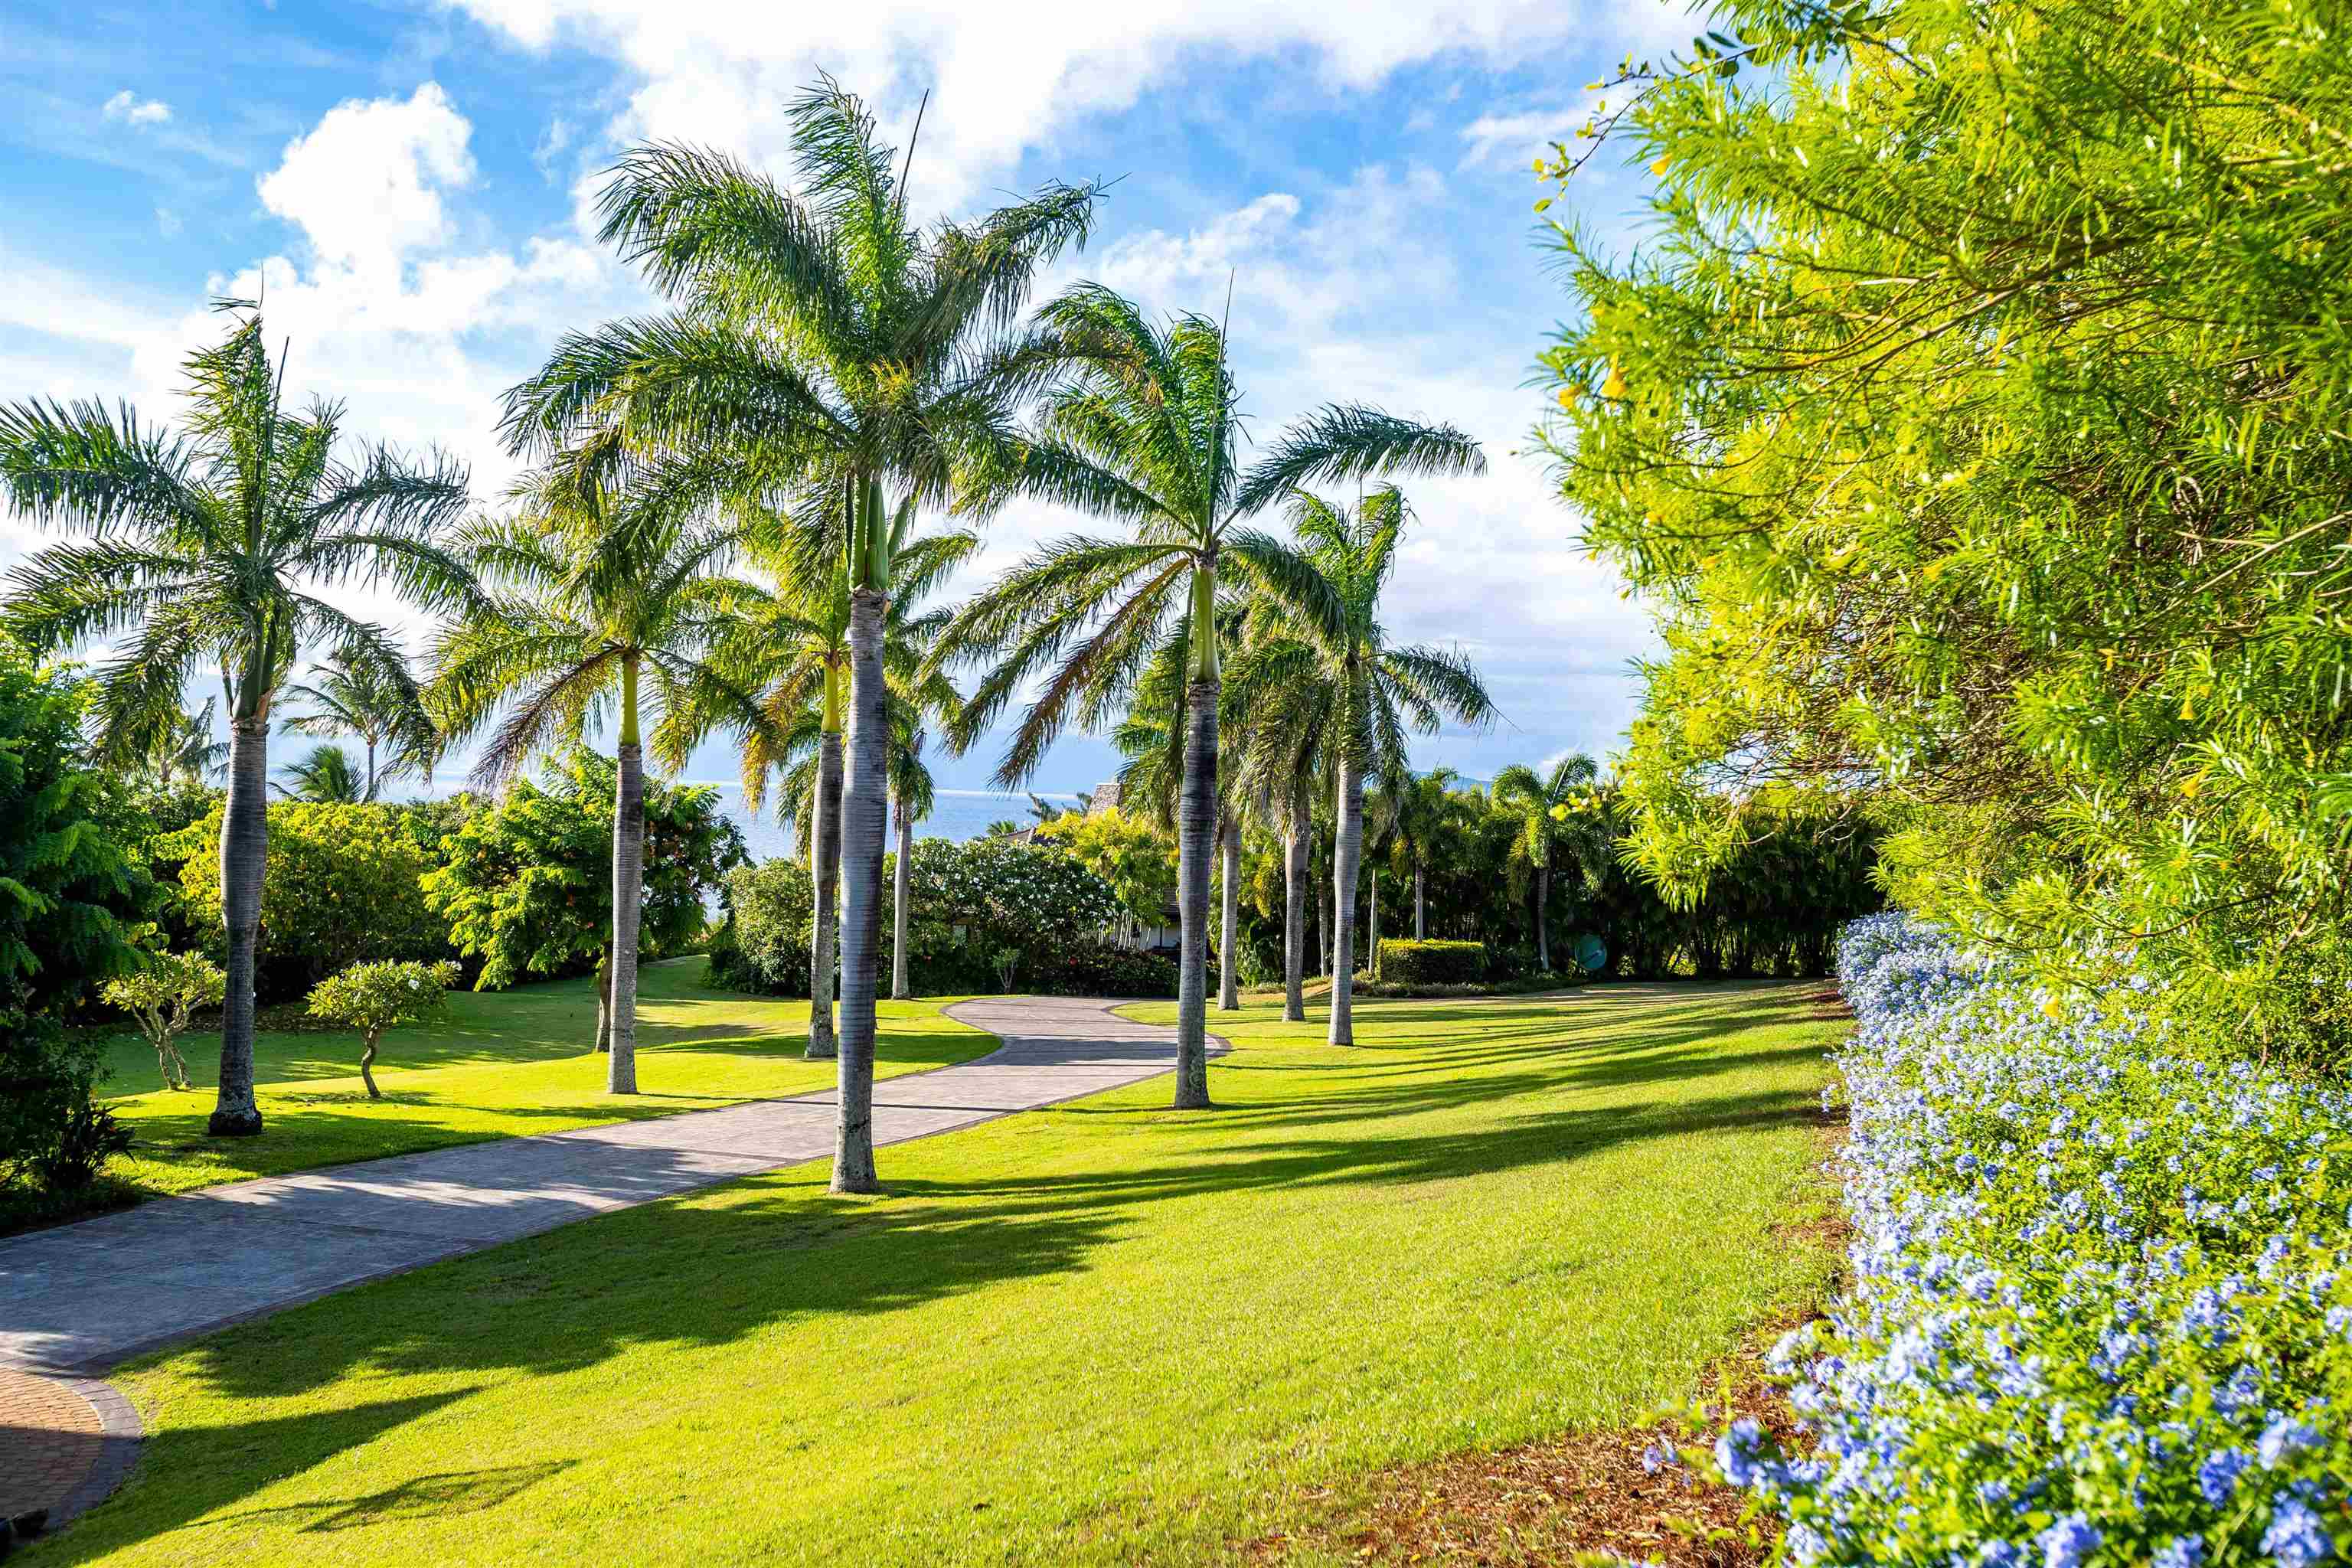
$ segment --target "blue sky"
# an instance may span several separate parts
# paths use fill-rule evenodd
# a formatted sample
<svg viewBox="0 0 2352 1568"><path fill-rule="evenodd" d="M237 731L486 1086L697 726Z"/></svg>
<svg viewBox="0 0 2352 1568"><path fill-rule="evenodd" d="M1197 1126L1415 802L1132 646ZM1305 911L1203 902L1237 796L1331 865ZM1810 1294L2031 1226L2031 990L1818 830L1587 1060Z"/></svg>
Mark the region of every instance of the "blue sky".
<svg viewBox="0 0 2352 1568"><path fill-rule="evenodd" d="M1415 761L1483 777L1506 762L1613 747L1633 709L1625 661L1651 646L1644 614L1573 546L1576 523L1523 446L1543 402L1522 383L1568 302L1537 235L1529 160L1583 120L1591 84L1624 54L1672 47L1697 28L1678 5L1482 0L1318 5L1176 0L994 6L935 0L683 5L641 0L454 0L448 4L77 5L11 0L0 37L0 397L104 395L170 418L179 355L212 332L207 299L267 287L271 334L291 337L289 387L346 399L353 431L463 455L487 502L512 470L490 430L498 396L563 330L650 304L581 218L614 150L647 136L709 142L785 169L784 102L821 68L868 96L898 140L925 89L932 94L914 171L916 205L964 213L1049 178L1118 178L1095 241L1048 284L1095 277L1163 310L1221 308L1229 276L1235 356L1261 440L1324 400L1360 400L1464 425L1488 443L1488 477L1412 487L1419 519L1390 595L1390 636L1461 647L1484 668L1507 719L1485 735L1447 733L1418 742ZM1571 205L1589 225L1632 236L1644 175L1612 166L1580 179ZM1038 787L1083 788L1109 772L1108 747L1074 736L1040 768ZM1074 521L1037 510L993 523L980 574ZM949 787L982 784L996 762L989 746L940 768ZM37 538L25 521L0 512L0 566ZM715 748L689 773L727 779L732 764Z"/></svg>

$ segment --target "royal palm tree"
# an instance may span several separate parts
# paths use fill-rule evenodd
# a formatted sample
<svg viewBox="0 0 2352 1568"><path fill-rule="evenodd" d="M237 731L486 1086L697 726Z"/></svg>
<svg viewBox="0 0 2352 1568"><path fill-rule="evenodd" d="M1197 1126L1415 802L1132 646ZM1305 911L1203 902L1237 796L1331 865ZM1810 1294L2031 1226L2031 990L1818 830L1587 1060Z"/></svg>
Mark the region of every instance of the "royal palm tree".
<svg viewBox="0 0 2352 1568"><path fill-rule="evenodd" d="M911 704L894 701L894 741L888 771L896 846L894 861L892 996L895 1001L910 999L910 871L914 826L930 815L936 804L936 782L923 756L929 736L922 711Z"/></svg>
<svg viewBox="0 0 2352 1568"><path fill-rule="evenodd" d="M1039 269L1088 233L1097 189L1056 184L975 221L911 225L906 212L907 172L860 100L826 78L791 106L798 180L790 191L722 154L674 143L640 147L623 157L602 195L603 235L679 307L667 317L620 321L563 339L544 369L509 393L505 430L518 450L576 452L583 464L645 466L666 494L714 502L818 483L840 496L835 543L847 567L852 613L843 837L842 1001L835 1190L878 1192L871 1143L874 1016L889 727L882 646L896 557L918 507L944 502L969 452L997 438L1038 359L1005 342Z"/></svg>
<svg viewBox="0 0 2352 1568"><path fill-rule="evenodd" d="M1535 933L1539 967L1548 972L1550 968L1546 916L1551 872L1563 858L1562 850L1580 843L1578 826L1570 821L1573 806L1593 784L1598 773L1592 759L1577 752L1559 758L1543 775L1521 763L1502 769L1492 783L1493 807L1512 820L1517 830L1509 853L1509 863L1520 879L1532 872L1535 894Z"/></svg>
<svg viewBox="0 0 2352 1568"><path fill-rule="evenodd" d="M656 761L676 770L697 742L721 724L749 735L767 725L751 692L716 654L734 628L751 588L727 574L742 530L699 509L684 512L629 504L579 482L578 469L562 464L536 475L516 492L512 514L474 521L459 536L461 555L493 595L436 637L426 701L453 742L491 725L473 774L478 787L501 789L532 757L580 745L610 717L616 726L613 930L607 968L610 1000L608 1091L635 1094L635 1024L644 844L644 710L648 699L660 719L649 729Z"/></svg>
<svg viewBox="0 0 2352 1568"><path fill-rule="evenodd" d="M105 752L130 764L199 671L220 670L231 735L221 856L226 978L214 1135L252 1135L263 1129L253 1085L254 981L267 838L268 737L275 700L303 648L322 643L395 652L390 632L327 603L320 588L366 580L429 612L464 608L472 590L462 565L438 541L467 504L465 468L436 453L414 461L381 445L340 455L342 406L324 400L293 411L283 401L284 366L268 354L257 307L231 300L218 307L236 320L225 340L186 359L188 416L181 434L142 423L129 405L23 403L0 411L0 494L37 523L87 529L94 538L44 548L13 570L5 627L37 654L68 649L94 637L113 641L98 671L94 717Z"/></svg>
<svg viewBox="0 0 2352 1568"><path fill-rule="evenodd" d="M1232 671L1237 709L1254 715L1261 732L1310 734L1325 738L1334 788L1328 1044L1351 1045L1355 926L1368 775L1378 774L1400 790L1406 776L1407 732L1434 733L1446 717L1475 727L1491 720L1494 705L1473 668L1461 655L1427 646L1390 647L1380 619L1381 602L1411 510L1398 489L1386 485L1361 497L1351 513L1304 491L1295 493L1288 506L1297 539L1341 612L1337 619L1298 614L1294 598L1263 595L1252 606L1253 630Z"/></svg>
<svg viewBox="0 0 2352 1568"><path fill-rule="evenodd" d="M322 743L283 770L287 781L272 786L282 798L321 804L357 804L368 798L363 790L362 776L344 747Z"/></svg>
<svg viewBox="0 0 2352 1568"><path fill-rule="evenodd" d="M1363 406L1329 406L1291 426L1255 462L1243 466L1240 399L1221 324L1193 314L1155 323L1131 302L1099 285L1079 284L1041 310L1035 343L1067 367L1047 393L1036 432L994 451L974 479L971 505L991 507L1016 496L1064 504L1126 524L1128 538L1066 537L1020 563L960 614L951 644L1002 653L973 695L954 736L967 745L1034 679L1044 682L1016 727L997 775L1010 787L1025 779L1070 720L1103 728L1172 625L1212 626L1221 573L1232 570L1254 591L1296 600L1296 614L1337 626L1341 612L1323 579L1295 550L1244 522L1309 480L1348 480L1389 471L1459 472L1484 468L1478 445L1454 427L1411 422ZM1208 878L1217 816L1220 637L1188 637L1182 784L1179 810L1180 1005L1176 1106L1208 1106L1205 1042Z"/></svg>
<svg viewBox="0 0 2352 1568"><path fill-rule="evenodd" d="M289 716L281 727L290 732L331 738L348 735L361 742L366 753L362 798L373 802L383 784L412 771L423 772L438 751L438 735L425 710L419 688L405 657L394 650L389 658L368 647L341 648L312 669L309 681L288 683L279 700L302 702L306 710ZM388 750L380 765L378 752Z"/></svg>
<svg viewBox="0 0 2352 1568"><path fill-rule="evenodd" d="M754 734L742 755L746 809L760 810L772 770L785 774L783 800L798 844L807 847L812 875L811 1028L806 1056L830 1059L838 1054L834 1009L843 791L844 722L851 658L852 594L846 563L838 552L807 549L810 530L793 531L783 518L762 517L761 535L773 542L751 553L778 581L773 594L745 604L720 658L758 690L768 726ZM951 683L921 667L948 617L917 608L936 584L977 549L977 536L960 531L906 540L894 553L895 593L884 613L884 664L894 703L912 703L915 716L894 724L893 778L899 749L919 746L920 718L957 701Z"/></svg>

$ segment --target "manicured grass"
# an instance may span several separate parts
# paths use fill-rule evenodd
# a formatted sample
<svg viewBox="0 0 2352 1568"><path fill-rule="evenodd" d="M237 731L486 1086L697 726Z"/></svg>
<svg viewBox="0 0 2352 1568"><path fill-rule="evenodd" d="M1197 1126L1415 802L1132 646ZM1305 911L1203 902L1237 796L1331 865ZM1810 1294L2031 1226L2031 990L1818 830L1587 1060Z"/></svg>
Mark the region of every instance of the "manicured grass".
<svg viewBox="0 0 2352 1568"><path fill-rule="evenodd" d="M1828 1260L1784 1224L1820 1212L1822 1052L1843 1026L1815 1020L1798 987L1624 987L1551 1000L1370 1003L1359 1009L1359 1047L1334 1050L1266 1005L1214 1022L1239 1047L1211 1068L1216 1111L1168 1111L1166 1079L881 1152L887 1198L829 1197L821 1162L629 1211L334 1297L119 1372L153 1434L129 1488L30 1561L125 1563L1211 1563L1297 1514L1301 1486L1349 1483L1383 1465L1629 1419L1684 1394L1745 1327L1819 1289Z"/></svg>
<svg viewBox="0 0 2352 1568"><path fill-rule="evenodd" d="M587 979L521 986L505 993L451 994L441 1020L386 1034L374 1072L385 1097L372 1102L355 1071L361 1039L354 1032L262 1033L257 1039L257 1075L267 1131L257 1139L214 1139L205 1134L217 1062L217 1036L184 1037L182 1047L198 1088L187 1093L144 1088L159 1081L152 1047L134 1035L113 1043L107 1090L143 1089L109 1101L139 1140L130 1155L109 1165L110 1176L145 1195L505 1136L543 1132L824 1089L835 1080L835 1064L804 1060L809 1004L717 991L703 982L703 960L651 965L641 973L639 1096L605 1094L606 1058L592 1051L596 998ZM882 1004L877 1068L883 1077L967 1059L994 1048L994 1038L941 1016L943 1000Z"/></svg>

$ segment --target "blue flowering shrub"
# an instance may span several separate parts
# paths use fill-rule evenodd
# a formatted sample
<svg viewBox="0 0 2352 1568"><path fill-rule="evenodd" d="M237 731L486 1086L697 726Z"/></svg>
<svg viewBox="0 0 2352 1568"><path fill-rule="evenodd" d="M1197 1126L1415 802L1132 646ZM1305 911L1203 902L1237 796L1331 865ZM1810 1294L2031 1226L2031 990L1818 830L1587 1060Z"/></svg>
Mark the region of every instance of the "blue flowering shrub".
<svg viewBox="0 0 2352 1568"><path fill-rule="evenodd" d="M1851 1289L1830 1316L1784 1339L1772 1356L1813 1447L1785 1453L1750 1420L1736 1423L1716 1446L1714 1468L1787 1517L1785 1561L1996 1568L2329 1563L2352 1554L2352 1096L2336 1089L2170 1049L2157 986L2125 969L2100 996L2059 995L1898 913L1856 921L1843 936L1837 968L1859 1026L1840 1058L1852 1126L1838 1169L1853 1229Z"/></svg>

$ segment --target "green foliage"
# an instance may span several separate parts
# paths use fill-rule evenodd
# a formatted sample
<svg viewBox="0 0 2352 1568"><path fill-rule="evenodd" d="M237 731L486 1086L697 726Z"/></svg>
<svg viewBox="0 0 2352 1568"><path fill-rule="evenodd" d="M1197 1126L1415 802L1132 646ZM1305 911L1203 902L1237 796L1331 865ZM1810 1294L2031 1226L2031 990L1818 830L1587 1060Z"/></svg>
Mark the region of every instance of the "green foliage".
<svg viewBox="0 0 2352 1568"><path fill-rule="evenodd" d="M1100 812L1066 811L1044 819L1038 826L1034 841L1067 854L1109 886L1126 916L1145 925L1165 924L1174 905L1177 882L1177 852L1173 839L1146 816L1129 815L1115 806Z"/></svg>
<svg viewBox="0 0 2352 1568"><path fill-rule="evenodd" d="M1885 880L1905 905L2060 970L2072 951L2133 947L2217 1035L2342 1057L2352 1035L2309 1039L2311 979L2340 988L2352 848L2352 634L2343 499L2352 489L2352 277L2341 239L2352 212L2339 152L2352 128L2352 61L2321 8L2233 0L2139 0L2123 8L1922 0L1822 10L1731 0L1710 58L1643 80L1616 133L1663 174L1651 243L1628 261L1563 232L1563 257L1586 310L1546 356L1562 409L1552 440L1591 543L1668 615L1628 773L1639 862L1685 892L1708 879L1742 835L1740 815L1704 805L1766 784L1878 793Z"/></svg>
<svg viewBox="0 0 2352 1568"><path fill-rule="evenodd" d="M107 981L100 993L103 1001L131 1015L154 1050L165 1088L181 1091L190 1088L186 1065L174 1043L196 1008L219 1006L226 994L226 974L217 964L200 953L165 952L151 955L138 972Z"/></svg>
<svg viewBox="0 0 2352 1568"><path fill-rule="evenodd" d="M749 992L782 996L804 996L809 990L814 888L809 868L797 857L778 857L753 866L741 866L728 873L725 896L730 917L709 956L713 982Z"/></svg>
<svg viewBox="0 0 2352 1568"><path fill-rule="evenodd" d="M614 763L596 753L577 750L544 770L539 782L517 779L495 806L468 816L446 843L446 862L423 876L423 902L446 922L450 941L459 952L483 961L476 989L501 989L528 973L574 973L602 954L611 935ZM706 920L704 900L745 858L740 830L722 814L715 790L646 781L645 794L646 849L640 942L647 957L682 951L700 935Z"/></svg>
<svg viewBox="0 0 2352 1568"><path fill-rule="evenodd" d="M1443 940L1412 940L1382 939L1380 947L1380 964L1383 980L1399 984L1468 984L1486 977L1487 952L1483 942Z"/></svg>
<svg viewBox="0 0 2352 1568"><path fill-rule="evenodd" d="M359 1029L372 1038L391 1028L423 1020L443 1006L446 992L458 979L457 967L450 962L385 961L356 964L325 979L311 990L307 1009L314 1016Z"/></svg>
<svg viewBox="0 0 2352 1568"><path fill-rule="evenodd" d="M376 805L279 801L268 807L268 850L261 900L262 955L256 991L263 1001L298 998L327 974L353 963L390 959L438 959L449 953L449 925L426 900L420 883L436 862L407 828L402 809ZM183 858L180 881L191 921L210 942L223 939L218 850L224 814L216 809L202 823L174 837L170 850Z"/></svg>
<svg viewBox="0 0 2352 1568"><path fill-rule="evenodd" d="M349 752L338 745L321 743L282 769L284 778L273 786L282 798L326 804L356 804L372 797Z"/></svg>
<svg viewBox="0 0 2352 1568"><path fill-rule="evenodd" d="M80 740L88 690L62 673L37 669L16 645L0 637L0 1179L26 1175L47 1186L85 1184L111 1142L101 1116L90 1108L90 1091L99 1071L94 1048L68 1038L62 1024L105 980L131 972L137 961L131 926L152 900L152 883L127 856L117 831L121 812L84 755Z"/></svg>

